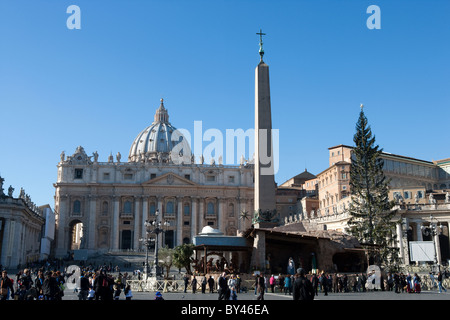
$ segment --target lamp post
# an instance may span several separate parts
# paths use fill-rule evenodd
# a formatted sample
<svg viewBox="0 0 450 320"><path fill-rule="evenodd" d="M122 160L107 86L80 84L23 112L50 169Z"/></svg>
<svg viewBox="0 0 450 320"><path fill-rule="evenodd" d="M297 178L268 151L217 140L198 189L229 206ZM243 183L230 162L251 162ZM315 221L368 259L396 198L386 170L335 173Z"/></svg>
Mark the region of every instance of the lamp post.
<svg viewBox="0 0 450 320"><path fill-rule="evenodd" d="M150 245L154 240L153 238L149 238L149 227L151 226L151 222L147 221L145 221L144 225L146 228L146 238L142 238L138 240L145 246L146 252L145 265L144 267L145 271L145 275L146 281L148 278L149 268L148 257L148 253Z"/></svg>
<svg viewBox="0 0 450 320"><path fill-rule="evenodd" d="M440 235L440 234L442 230L442 224L437 225L439 222L436 218L431 215L430 216L430 225L428 226L421 226L422 233L426 236L432 236L433 242L435 249L434 257L434 261L435 267L437 264L438 272L440 269L440 249L438 248L439 243L439 239L436 239L436 236ZM434 219L437 222L433 222ZM439 260L438 258L439 255Z"/></svg>
<svg viewBox="0 0 450 320"><path fill-rule="evenodd" d="M159 234L164 233L165 233L167 228L170 224L166 220L163 224L158 218L159 218L159 210L156 210L155 215L155 220L153 221L146 221L144 225L145 225L147 229L147 233L151 233L155 234L155 243L154 262L152 270L152 275L153 273L156 277L160 277L162 273L160 268L158 259L159 245ZM148 262L147 265L148 267Z"/></svg>

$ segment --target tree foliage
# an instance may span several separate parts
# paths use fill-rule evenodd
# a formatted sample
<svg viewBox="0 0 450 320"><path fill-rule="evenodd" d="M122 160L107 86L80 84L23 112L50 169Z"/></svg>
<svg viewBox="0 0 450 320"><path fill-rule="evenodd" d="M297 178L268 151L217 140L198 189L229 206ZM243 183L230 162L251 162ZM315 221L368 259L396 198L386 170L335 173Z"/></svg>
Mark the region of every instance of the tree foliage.
<svg viewBox="0 0 450 320"><path fill-rule="evenodd" d="M169 248L166 246L161 248L160 248L158 252L158 263L162 268L166 270L166 279L169 277L170 269L173 263L174 251L174 249Z"/></svg>
<svg viewBox="0 0 450 320"><path fill-rule="evenodd" d="M350 186L352 199L349 210L351 218L349 219L347 231L354 236L367 248L369 264L373 264L389 266L392 269L394 265L398 264L398 252L396 248L396 236L395 231L396 223L393 219L395 214L393 210L394 202L389 200L388 182L383 172L383 160L380 156L383 151L375 143L375 137L373 135L362 107L356 127L356 132L353 138L355 145L352 151L352 163L350 173Z"/></svg>
<svg viewBox="0 0 450 320"><path fill-rule="evenodd" d="M191 267L191 258L194 252L194 245L192 244L183 244L174 248L173 259L174 265L178 268L183 268L183 266L186 270L187 274L191 275L192 274Z"/></svg>

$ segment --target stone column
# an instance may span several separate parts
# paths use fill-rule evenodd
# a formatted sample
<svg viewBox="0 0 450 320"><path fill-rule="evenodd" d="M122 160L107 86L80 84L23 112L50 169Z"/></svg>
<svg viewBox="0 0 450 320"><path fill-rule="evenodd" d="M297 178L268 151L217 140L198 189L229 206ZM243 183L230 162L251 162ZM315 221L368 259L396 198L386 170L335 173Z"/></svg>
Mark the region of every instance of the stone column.
<svg viewBox="0 0 450 320"><path fill-rule="evenodd" d="M227 216L226 207L226 199L224 198L218 198L218 216L217 214L218 229L222 231L225 235L226 233L226 214Z"/></svg>
<svg viewBox="0 0 450 320"><path fill-rule="evenodd" d="M136 196L134 206L135 204L134 217L134 227L133 238L134 236L133 245L133 249L136 250L139 248L139 238L140 232L139 227L141 223L140 219L141 217L140 211L141 212L140 208L141 198L143 197Z"/></svg>
<svg viewBox="0 0 450 320"><path fill-rule="evenodd" d="M421 226L422 228L422 222L416 222L416 231L417 241L423 241L423 236Z"/></svg>
<svg viewBox="0 0 450 320"><path fill-rule="evenodd" d="M197 235L197 228L198 212L197 208L198 202L198 197L191 197L192 208L191 213L191 233L190 237L191 239L191 243L193 242L193 238Z"/></svg>
<svg viewBox="0 0 450 320"><path fill-rule="evenodd" d="M87 227L86 225L88 233L88 238L87 247L84 249L88 249L92 250L95 249L96 239L96 230L95 226L98 224L96 224L97 206L97 196L93 195L89 197L89 217L88 222L89 220Z"/></svg>
<svg viewBox="0 0 450 320"><path fill-rule="evenodd" d="M61 257L65 255L70 248L67 248L66 235L65 231L67 222L66 219L69 215L70 206L68 204L68 196L64 195L59 195L60 199L59 204L58 220L57 222L58 226L57 231L57 235L56 256Z"/></svg>
<svg viewBox="0 0 450 320"><path fill-rule="evenodd" d="M140 236L145 239L146 237L146 228L144 224L148 219L148 198L147 196L143 196L142 201L142 216L141 227L141 231Z"/></svg>
<svg viewBox="0 0 450 320"><path fill-rule="evenodd" d="M114 250L118 250L119 246L119 225L120 203L120 199L118 196L114 196L113 199L113 217L112 221L111 240L112 238L111 245L111 249Z"/></svg>
<svg viewBox="0 0 450 320"><path fill-rule="evenodd" d="M402 260L405 265L406 263L406 262L404 258L405 256L403 240L403 234L402 225L401 223L397 223L396 226L396 233L398 242L399 250L399 255Z"/></svg>
<svg viewBox="0 0 450 320"><path fill-rule="evenodd" d="M177 198L178 202L177 215L176 222L177 220L176 233L176 238L175 242L176 246L181 245L182 243L182 239L183 219L183 196L182 198L181 196Z"/></svg>
<svg viewBox="0 0 450 320"><path fill-rule="evenodd" d="M157 218L155 215L155 219L157 219L162 223L164 214L163 213L163 207L164 197L162 196L158 196L157 199L157 206L159 213L159 218ZM163 241L162 233L158 235L158 247L160 248L163 246L162 239Z"/></svg>
<svg viewBox="0 0 450 320"><path fill-rule="evenodd" d="M202 223L203 225L205 211L204 207L205 203L205 199L203 198L199 198L199 209L197 217L197 223L195 233L196 236L201 230L199 229L202 228Z"/></svg>

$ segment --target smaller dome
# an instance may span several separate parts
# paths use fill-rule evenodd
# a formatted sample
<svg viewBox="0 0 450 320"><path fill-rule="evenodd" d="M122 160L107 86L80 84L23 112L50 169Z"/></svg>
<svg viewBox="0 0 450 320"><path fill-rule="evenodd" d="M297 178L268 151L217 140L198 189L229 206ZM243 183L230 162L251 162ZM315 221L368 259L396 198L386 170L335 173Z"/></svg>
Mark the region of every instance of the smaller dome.
<svg viewBox="0 0 450 320"><path fill-rule="evenodd" d="M223 235L223 234L220 230L212 228L211 226L204 226L200 234L198 235Z"/></svg>

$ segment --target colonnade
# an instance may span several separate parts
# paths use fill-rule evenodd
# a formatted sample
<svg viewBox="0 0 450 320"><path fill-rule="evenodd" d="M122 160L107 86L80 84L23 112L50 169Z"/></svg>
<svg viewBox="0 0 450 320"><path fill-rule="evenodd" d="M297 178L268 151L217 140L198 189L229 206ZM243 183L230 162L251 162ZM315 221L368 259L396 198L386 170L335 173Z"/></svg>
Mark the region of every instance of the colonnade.
<svg viewBox="0 0 450 320"><path fill-rule="evenodd" d="M250 227L251 222L240 219L240 212L245 211L251 212L253 205L253 199L240 197L171 196L154 195L106 196L98 195L74 196L60 195L59 206L57 251L61 254L66 254L71 238L71 229L74 222L83 222L84 229L85 245L84 249L95 250L99 247L100 230L106 230L109 250L114 251L122 249L121 234L122 230L130 230L132 235L131 250L138 250L143 247L138 239L147 238L145 221L154 221L156 217L155 213L157 209L159 213L158 221L169 222L168 231L172 231L174 236L172 245L177 246L187 241L192 242L193 237L197 235L205 225L210 225L227 235L236 235L237 230L243 230ZM78 214L72 211L74 199L78 199L81 203L81 210ZM125 212L124 206L125 201L131 202L131 212ZM106 202L107 210L103 211L102 206ZM168 210L169 201L173 209ZM160 245L164 245L163 241L159 241Z"/></svg>

